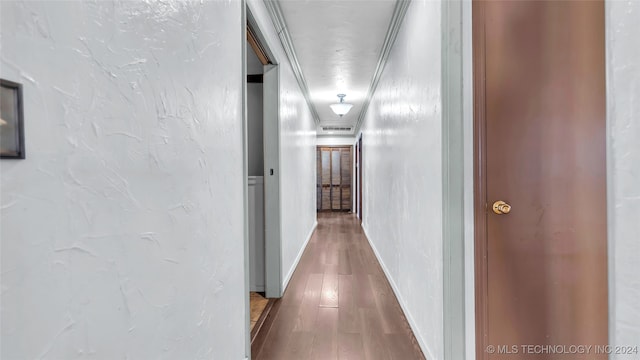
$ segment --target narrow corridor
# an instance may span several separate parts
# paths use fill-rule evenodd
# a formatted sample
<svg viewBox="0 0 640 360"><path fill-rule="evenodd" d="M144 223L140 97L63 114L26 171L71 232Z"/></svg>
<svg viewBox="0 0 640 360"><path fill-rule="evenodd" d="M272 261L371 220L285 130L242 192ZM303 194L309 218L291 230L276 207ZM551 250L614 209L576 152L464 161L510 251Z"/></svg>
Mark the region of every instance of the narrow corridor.
<svg viewBox="0 0 640 360"><path fill-rule="evenodd" d="M422 354L389 284L355 216L343 213L319 213L317 229L304 252L297 268L282 299L275 304L263 328L252 345L253 360L320 359L425 359Z"/></svg>

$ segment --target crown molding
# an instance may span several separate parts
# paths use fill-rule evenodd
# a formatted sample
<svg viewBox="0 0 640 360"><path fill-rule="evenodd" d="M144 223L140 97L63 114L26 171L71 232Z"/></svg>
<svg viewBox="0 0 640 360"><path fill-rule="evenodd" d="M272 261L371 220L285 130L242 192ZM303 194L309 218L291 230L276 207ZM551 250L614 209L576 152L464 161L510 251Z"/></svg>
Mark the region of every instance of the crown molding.
<svg viewBox="0 0 640 360"><path fill-rule="evenodd" d="M397 0L394 8L394 12L388 28L380 55L366 98L354 127L354 135L359 133L360 130L372 98L375 92L389 57L392 48L394 44L411 0Z"/></svg>
<svg viewBox="0 0 640 360"><path fill-rule="evenodd" d="M347 134L318 134L317 133L316 138L351 138L355 139L355 136L351 133Z"/></svg>
<svg viewBox="0 0 640 360"><path fill-rule="evenodd" d="M311 112L317 126L320 126L320 120L316 109L310 98L310 93L303 73L298 60L291 37L288 31L284 17L278 0L264 0L264 2L272 22L275 28L286 55L291 65L295 77Z"/></svg>

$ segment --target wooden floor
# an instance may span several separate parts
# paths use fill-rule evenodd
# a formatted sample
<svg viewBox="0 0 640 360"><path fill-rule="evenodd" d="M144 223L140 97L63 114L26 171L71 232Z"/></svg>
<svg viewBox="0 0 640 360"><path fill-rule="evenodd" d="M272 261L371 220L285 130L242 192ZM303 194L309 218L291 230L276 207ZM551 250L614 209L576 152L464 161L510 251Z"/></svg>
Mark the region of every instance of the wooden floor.
<svg viewBox="0 0 640 360"><path fill-rule="evenodd" d="M384 274L355 217L344 213L319 213L317 229L305 251L282 299L276 302L252 345L252 360L353 359L395 359L408 360L424 358Z"/></svg>
<svg viewBox="0 0 640 360"><path fill-rule="evenodd" d="M268 303L269 299L266 298L261 294L257 292L250 292L250 330L252 331L260 318Z"/></svg>

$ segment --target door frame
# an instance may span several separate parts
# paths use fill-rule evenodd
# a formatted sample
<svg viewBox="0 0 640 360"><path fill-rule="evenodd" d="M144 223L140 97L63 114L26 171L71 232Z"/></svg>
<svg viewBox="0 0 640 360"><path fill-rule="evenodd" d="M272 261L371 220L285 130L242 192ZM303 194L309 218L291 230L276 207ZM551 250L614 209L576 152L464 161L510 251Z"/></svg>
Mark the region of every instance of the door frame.
<svg viewBox="0 0 640 360"><path fill-rule="evenodd" d="M447 1L441 3L441 25L442 123L442 207L443 305L443 351L445 359L465 359L465 354L469 354L468 343L468 291L466 279L468 269L465 265L467 252L465 240L468 229L468 222L466 218L468 211L467 164L466 157L468 152L467 131L466 91L467 87L464 67L466 58L470 55L465 47L463 20L467 1Z"/></svg>
<svg viewBox="0 0 640 360"><path fill-rule="evenodd" d="M478 1L472 1L472 39L473 87L474 91L473 98L473 157L474 197L473 201L474 215L474 252L475 262L474 275L475 290L474 294L475 306L475 319L476 359L487 359L487 354L484 349L485 344L488 344L488 302L482 299L488 299L488 280L486 276L488 272L486 255L488 250L487 239L486 185L487 181L486 174L486 121L484 80L485 74L485 37L477 34L484 29L484 4Z"/></svg>
<svg viewBox="0 0 640 360"><path fill-rule="evenodd" d="M349 210L350 214L354 212L353 204L354 206L354 198L356 195L354 190L354 171L355 167L354 156L354 151L355 145L316 145L316 151L318 151L322 148L332 148L330 149L338 148L342 149L349 148L350 152L350 161L352 162L350 165L350 181L351 199L350 203L351 205ZM333 209L329 210L323 210L321 209L317 211L322 212L324 211L329 212L333 212ZM332 159L330 155L330 163L332 163ZM342 206L342 199L341 201L341 208ZM340 209L339 211L345 211Z"/></svg>
<svg viewBox="0 0 640 360"><path fill-rule="evenodd" d="M362 138L363 136L361 132L356 143L356 187L357 185L356 198L357 214L361 224L363 220L363 203L362 199L363 191L363 175L362 168L363 170L362 150L363 142Z"/></svg>
<svg viewBox="0 0 640 360"><path fill-rule="evenodd" d="M477 289L483 290L486 299L487 279L481 275L487 273L486 253L487 249L486 232L486 173L485 169L486 129L486 120L483 83L475 79L485 77L484 54L474 54L474 47L484 50L484 37L475 34L484 30L483 23L477 20L484 20L482 1L471 0L462 2L462 14L459 20L462 28L461 45L464 56L461 70L463 89L461 96L463 104L464 140L464 170L469 175L464 176L465 202L464 224L465 240L464 252L456 254L465 258L465 338L466 360L478 360L485 359L487 354L483 344L487 344L487 338L479 342L479 337L487 334L487 303L479 304ZM609 80L611 69L610 38L608 34L611 28L609 17L610 1L604 0L605 29L605 59L606 95L605 121L606 135L605 154L606 168L607 224L608 322L609 344L615 344L615 305L613 288L615 280L614 268L615 264L613 247L615 240L612 235L612 226L615 210L612 176L614 172L612 165L613 144L611 140L612 118L611 97ZM442 160L449 161L446 155Z"/></svg>
<svg viewBox="0 0 640 360"><path fill-rule="evenodd" d="M263 145L264 167L264 197L265 219L265 295L269 298L278 298L282 296L281 251L281 206L280 151L281 147L280 134L280 85L279 62L268 43L258 23L252 13L250 6L247 4L246 9L247 13L245 30L250 27L252 35L252 42L257 44L264 56L258 55L263 65ZM245 100L245 117L246 121L246 98Z"/></svg>
<svg viewBox="0 0 640 360"><path fill-rule="evenodd" d="M475 187L478 186L474 176L474 115L473 16L472 1L443 2L442 21L442 58L453 61L456 54L461 58L461 65L444 67L444 60L442 82L443 88L457 86L461 88L443 91L443 124L449 121L462 121L462 133L445 133L443 127L443 144L448 143L448 149L443 147L443 167L458 160L453 154L458 151L463 153L463 173L455 175L462 178L464 195L463 200L464 213L461 217L461 222L446 222L446 216L461 216L443 210L443 225L456 227L464 233L464 247L448 248L448 242L460 240L446 236L442 239L445 259L443 272L445 289L444 304L456 293L447 292L446 287L459 291L457 295L464 299L464 306L456 308L449 306L444 306L444 344L445 358L456 350L452 348L457 344L464 349L464 354L459 359L476 360L477 352L483 353L485 349L478 349L476 338L475 289L476 285L475 240ZM615 269L613 228L615 217L615 209L612 178L615 172L612 165L613 147L611 136L615 115L611 104L610 79L612 71L611 36L607 35L604 40L607 51L605 60L607 83L606 95L607 99L606 115L607 203L609 302L609 342L614 345L616 337L615 311L616 307L613 288L615 284ZM605 1L605 32L609 33L613 27L610 17L611 5L610 1ZM463 264L453 264L446 261L447 256L465 259ZM463 313L464 323L462 327L455 317ZM454 117L457 105L461 107L462 116ZM464 272L463 280L458 276L450 276L460 271ZM450 99L461 99L461 104L456 104ZM462 9L455 8L457 2ZM449 42L452 47L445 47ZM448 199L444 196L445 204ZM446 111L453 108L453 112Z"/></svg>
<svg viewBox="0 0 640 360"><path fill-rule="evenodd" d="M265 294L267 298L279 298L283 296L281 257L281 210L280 147L280 133L279 100L280 95L279 84L279 65L272 64L264 66L263 98L264 120L263 134L264 154L265 198Z"/></svg>
<svg viewBox="0 0 640 360"><path fill-rule="evenodd" d="M271 49L263 31L253 15L250 3L245 0L241 0L241 23L242 89L243 166L244 250L245 336L245 353L246 359L251 359L250 305L249 295L250 291L249 234L248 195L248 135L247 90L247 55L246 46L248 33L247 28L251 26L252 39L257 41L271 63L264 66L263 77L263 131L264 161L264 195L265 217L265 293L267 297L278 298L282 296L281 249L281 228L280 173L280 119L279 115L280 99L280 86L279 61ZM270 169L274 170L272 176Z"/></svg>

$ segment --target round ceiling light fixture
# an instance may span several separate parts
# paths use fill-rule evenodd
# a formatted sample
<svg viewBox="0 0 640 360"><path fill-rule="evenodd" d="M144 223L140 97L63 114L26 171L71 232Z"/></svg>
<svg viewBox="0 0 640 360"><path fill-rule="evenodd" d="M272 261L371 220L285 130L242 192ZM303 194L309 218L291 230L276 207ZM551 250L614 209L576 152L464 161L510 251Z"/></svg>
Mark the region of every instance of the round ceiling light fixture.
<svg viewBox="0 0 640 360"><path fill-rule="evenodd" d="M350 110L353 106L353 104L345 103L343 98L347 95L345 94L338 94L339 99L340 99L339 103L331 104L330 106L333 112L341 117L349 112Z"/></svg>

